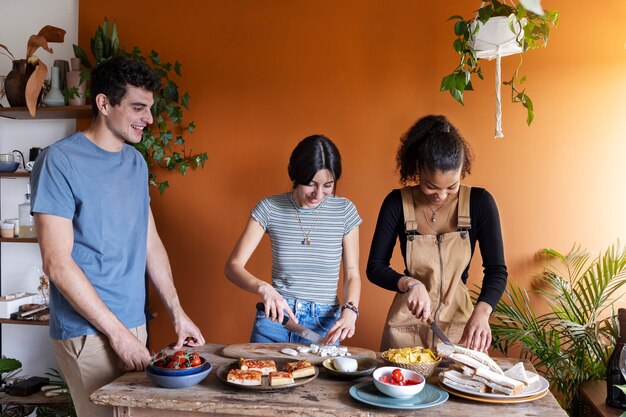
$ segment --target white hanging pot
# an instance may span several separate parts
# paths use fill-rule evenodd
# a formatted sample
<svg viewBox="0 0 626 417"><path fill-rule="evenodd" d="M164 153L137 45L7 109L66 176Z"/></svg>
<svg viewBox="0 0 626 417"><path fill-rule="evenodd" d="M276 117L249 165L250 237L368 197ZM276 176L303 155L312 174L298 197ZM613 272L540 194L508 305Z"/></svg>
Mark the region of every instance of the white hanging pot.
<svg viewBox="0 0 626 417"><path fill-rule="evenodd" d="M500 16L490 18L484 25L478 20L474 20L470 28L472 34L478 25L479 27L474 36L470 41L470 45L477 51L477 58L484 58L489 60L494 59L497 55L504 56L521 53L523 49L521 42L523 26L527 22L523 19L519 22L513 14L508 17Z"/></svg>
<svg viewBox="0 0 626 417"><path fill-rule="evenodd" d="M522 37L523 26L527 23L525 19L518 21L514 14L507 17L499 16L490 18L484 25L476 18L470 26L471 33L475 33L476 25L480 25L474 36L470 41L470 45L476 50L476 57L489 60L496 59L495 83L496 97L496 112L495 117L496 121L495 134L496 139L504 137L502 130L501 89L501 57L523 52Z"/></svg>

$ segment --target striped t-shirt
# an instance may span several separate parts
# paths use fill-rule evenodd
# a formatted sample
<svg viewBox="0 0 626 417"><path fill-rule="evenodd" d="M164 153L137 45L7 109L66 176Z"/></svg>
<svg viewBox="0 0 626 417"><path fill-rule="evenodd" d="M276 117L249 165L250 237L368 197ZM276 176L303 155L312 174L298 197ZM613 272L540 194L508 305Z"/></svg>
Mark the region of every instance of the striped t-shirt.
<svg viewBox="0 0 626 417"><path fill-rule="evenodd" d="M340 266L343 249L343 237L362 222L354 204L346 198L329 196L317 207L312 209L302 208L293 202L291 192L267 197L260 201L253 210L251 214L270 236L273 260L272 267L272 285L282 296L325 304L337 304L337 290ZM310 245L305 244L307 234L310 239Z"/></svg>

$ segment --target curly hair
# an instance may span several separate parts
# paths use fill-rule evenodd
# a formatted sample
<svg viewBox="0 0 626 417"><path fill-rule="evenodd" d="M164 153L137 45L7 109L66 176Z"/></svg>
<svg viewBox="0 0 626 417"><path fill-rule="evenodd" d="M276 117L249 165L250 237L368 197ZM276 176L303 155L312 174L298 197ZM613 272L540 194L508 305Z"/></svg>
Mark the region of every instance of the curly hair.
<svg viewBox="0 0 626 417"><path fill-rule="evenodd" d="M116 106L120 104L126 92L128 85L143 88L154 93L158 92L161 87L160 77L146 64L132 58L121 56L116 56L98 64L91 74L90 96L92 97L92 112L95 118L98 114L98 110L95 98L98 94L103 94L107 96L109 102L112 106Z"/></svg>
<svg viewBox="0 0 626 417"><path fill-rule="evenodd" d="M419 173L421 169L438 170L445 172L461 168L461 178L471 173L471 166L473 155L470 146L448 119L441 115L429 115L420 119L402 136L401 141L396 157L397 168L400 174L400 183L405 184L412 182L419 182Z"/></svg>
<svg viewBox="0 0 626 417"><path fill-rule="evenodd" d="M331 173L335 183L340 179L342 170L340 153L336 145L328 138L322 135L313 135L307 137L300 142L293 151L290 158L288 168L288 173L294 187L300 184L305 185L309 184L319 170L326 169Z"/></svg>

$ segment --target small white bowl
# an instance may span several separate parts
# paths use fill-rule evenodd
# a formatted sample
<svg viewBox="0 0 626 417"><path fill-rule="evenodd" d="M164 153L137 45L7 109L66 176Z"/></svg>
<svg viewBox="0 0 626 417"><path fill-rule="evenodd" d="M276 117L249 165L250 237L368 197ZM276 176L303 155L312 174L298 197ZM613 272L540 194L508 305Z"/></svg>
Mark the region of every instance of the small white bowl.
<svg viewBox="0 0 626 417"><path fill-rule="evenodd" d="M407 369L390 366L384 366L376 369L372 375L376 388L384 394L396 398L406 398L414 396L421 392L425 385L425 378L416 372ZM387 376L390 380L392 377L392 370L399 369L402 373L405 380L416 380L418 383L414 385L394 385L380 381L381 376Z"/></svg>

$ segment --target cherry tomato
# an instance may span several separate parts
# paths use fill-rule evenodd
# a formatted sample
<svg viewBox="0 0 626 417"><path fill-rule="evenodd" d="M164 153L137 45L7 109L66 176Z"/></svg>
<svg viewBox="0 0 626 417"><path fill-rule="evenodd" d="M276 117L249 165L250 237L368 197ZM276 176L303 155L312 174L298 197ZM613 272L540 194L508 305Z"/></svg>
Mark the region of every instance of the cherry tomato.
<svg viewBox="0 0 626 417"><path fill-rule="evenodd" d="M201 359L199 355L197 353L193 352L189 354L189 356L190 366L193 367L200 366L201 364Z"/></svg>
<svg viewBox="0 0 626 417"><path fill-rule="evenodd" d="M406 380L405 383L407 385L418 385L419 383L418 381L414 380Z"/></svg>
<svg viewBox="0 0 626 417"><path fill-rule="evenodd" d="M181 350L174 352L172 355L173 358L185 357L186 356L186 352L184 350Z"/></svg>
<svg viewBox="0 0 626 417"><path fill-rule="evenodd" d="M395 382L400 383L404 382L404 377L401 370L396 368L392 372L392 378Z"/></svg>
<svg viewBox="0 0 626 417"><path fill-rule="evenodd" d="M388 376L383 376L379 378L380 381L386 383L391 383L391 382Z"/></svg>

